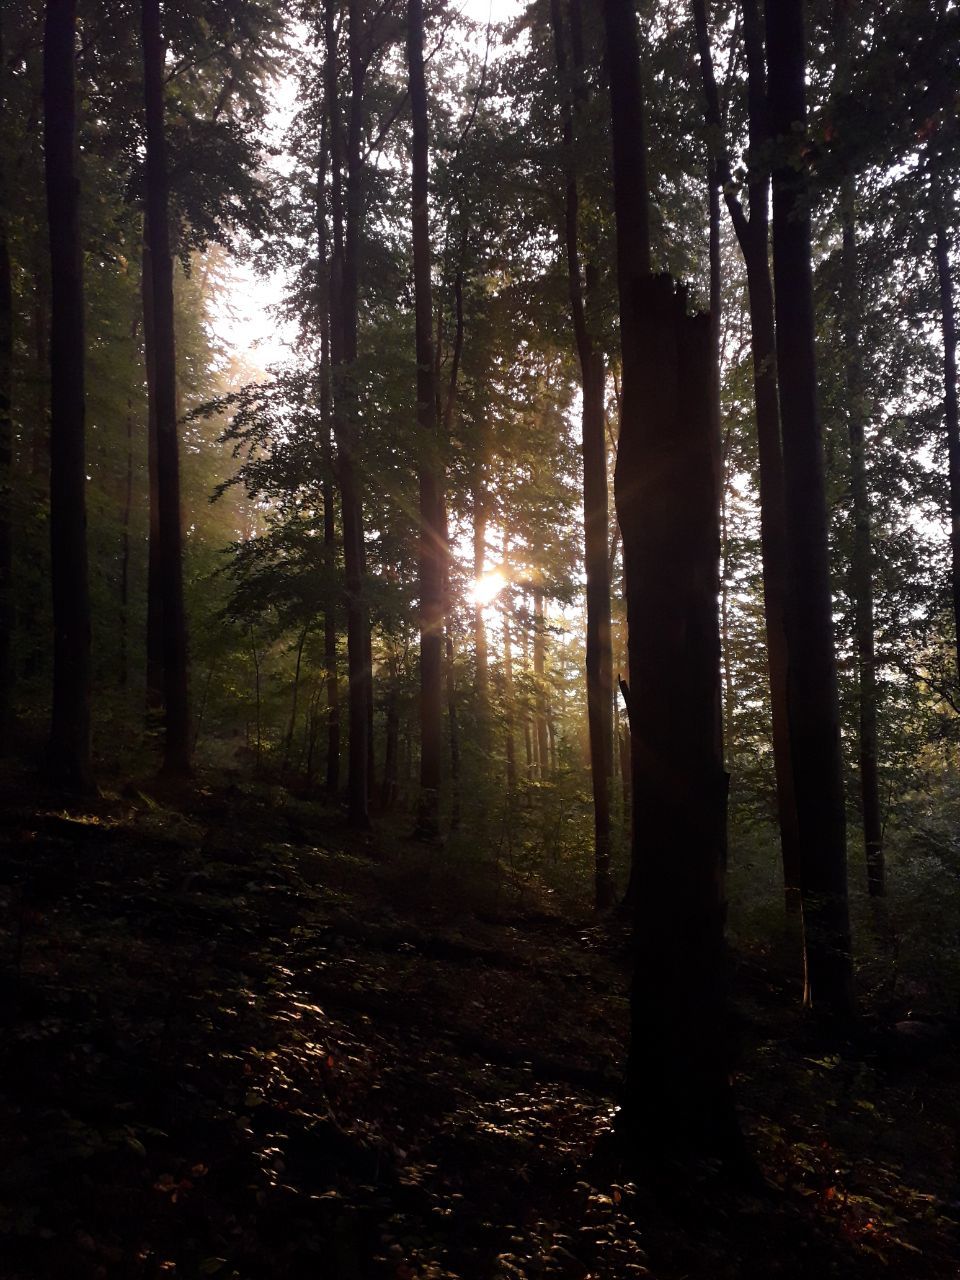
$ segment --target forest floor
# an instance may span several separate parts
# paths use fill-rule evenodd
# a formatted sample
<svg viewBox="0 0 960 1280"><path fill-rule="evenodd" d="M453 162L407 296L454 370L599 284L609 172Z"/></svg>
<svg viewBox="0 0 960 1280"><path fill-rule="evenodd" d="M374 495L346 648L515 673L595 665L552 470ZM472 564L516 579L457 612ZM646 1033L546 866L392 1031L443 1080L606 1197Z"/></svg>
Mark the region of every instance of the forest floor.
<svg viewBox="0 0 960 1280"><path fill-rule="evenodd" d="M770 1188L765 1195L736 1191L711 1164L631 1182L601 1140L614 1114L625 1035L627 954L622 924L572 912L529 878L522 884L479 855L468 864L388 835L351 837L335 815L274 788L209 785L184 798L130 790L79 812L43 808L15 789L6 794L0 844L0 1274L7 1280L103 1277L290 1277L296 1280L579 1278L940 1277L957 1276L960 1045L877 1031L854 1044L824 1045L795 1007L795 995L759 951L735 957L735 994L743 1047L738 1093L744 1126Z"/></svg>

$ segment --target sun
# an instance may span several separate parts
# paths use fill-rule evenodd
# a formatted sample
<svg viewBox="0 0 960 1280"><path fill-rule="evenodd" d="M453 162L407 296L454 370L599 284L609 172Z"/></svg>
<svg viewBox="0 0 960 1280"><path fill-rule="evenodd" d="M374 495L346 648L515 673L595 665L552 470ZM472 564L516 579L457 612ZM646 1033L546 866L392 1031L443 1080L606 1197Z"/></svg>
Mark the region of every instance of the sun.
<svg viewBox="0 0 960 1280"><path fill-rule="evenodd" d="M506 585L506 579L504 575L498 568L482 575L474 580L468 592L469 600L476 606L484 608L492 603Z"/></svg>

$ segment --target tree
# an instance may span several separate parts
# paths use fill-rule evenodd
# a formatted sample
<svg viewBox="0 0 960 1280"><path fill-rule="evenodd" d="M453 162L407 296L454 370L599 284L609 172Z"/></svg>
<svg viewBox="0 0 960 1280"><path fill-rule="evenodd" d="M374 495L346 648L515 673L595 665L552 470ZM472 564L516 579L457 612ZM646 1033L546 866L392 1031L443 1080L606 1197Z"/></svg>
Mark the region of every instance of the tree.
<svg viewBox="0 0 960 1280"><path fill-rule="evenodd" d="M800 844L807 1004L841 1015L851 1012L853 998L847 889L845 815L822 442L817 391L808 181L801 147L806 122L803 0L766 0L766 26L769 109L777 156L773 176L773 258L780 415L782 432L789 583L787 602L789 724Z"/></svg>
<svg viewBox="0 0 960 1280"><path fill-rule="evenodd" d="M439 833L438 812L442 746L442 685L444 593L443 589L446 548L446 522L441 485L434 357L428 193L429 189L429 143L426 88L423 61L423 10L421 0L408 0L408 55L409 87L413 127L412 154L412 231L415 304L417 379L417 422L421 433L419 475L420 505L420 679L421 764L417 832L423 839L436 839Z"/></svg>
<svg viewBox="0 0 960 1280"><path fill-rule="evenodd" d="M610 790L613 771L612 749L613 669L611 640L610 571L607 548L608 508L605 421L605 372L603 355L588 327L582 276L579 237L579 191L574 156L574 127L583 95L583 35L579 0L570 0L569 19L573 65L572 77L568 67L561 0L550 0L557 70L563 93L563 139L565 158L564 234L572 318L581 378L585 564L587 621L586 686L595 833L595 901L599 910L611 906L613 891L610 869L611 843ZM596 286L597 263L588 261L585 278Z"/></svg>
<svg viewBox="0 0 960 1280"><path fill-rule="evenodd" d="M632 0L605 0L606 46L610 84L622 356L622 414L615 482L616 507L622 535L631 681L628 697L631 735L634 878L634 966L624 1119L630 1138L649 1149L691 1148L733 1154L740 1144L730 1091L725 1019L723 870L725 858L726 782L722 761L719 632L717 607L719 532L719 442L710 401L710 318L688 315L686 294L670 278L651 274L646 156L636 19Z"/></svg>
<svg viewBox="0 0 960 1280"><path fill-rule="evenodd" d="M91 742L91 630L86 521L84 292L80 232L79 185L76 168L77 131L75 54L76 0L50 0L46 6L43 89L45 162L51 274L51 318L50 515L54 642L54 662L49 764L52 780L65 789L88 790L92 785Z"/></svg>
<svg viewBox="0 0 960 1280"><path fill-rule="evenodd" d="M164 114L164 46L161 28L160 0L142 0L141 19L146 128L146 214L145 236L149 244L149 269L151 273L156 435L159 583L160 589L165 729L163 771L170 776L182 776L190 772L191 743L188 686L187 632L183 590L182 539L172 260L169 224L167 153Z"/></svg>

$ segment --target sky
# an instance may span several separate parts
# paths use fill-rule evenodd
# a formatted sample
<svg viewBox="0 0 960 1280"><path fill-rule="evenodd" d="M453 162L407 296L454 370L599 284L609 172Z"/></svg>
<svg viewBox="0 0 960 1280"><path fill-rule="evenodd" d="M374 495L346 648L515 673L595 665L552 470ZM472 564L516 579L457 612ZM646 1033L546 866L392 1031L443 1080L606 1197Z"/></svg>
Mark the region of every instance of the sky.
<svg viewBox="0 0 960 1280"><path fill-rule="evenodd" d="M212 327L218 339L247 365L265 371L269 366L284 361L289 355L294 333L294 325L281 325L273 313L283 291L283 277L279 274L263 277L258 275L252 264L234 261L212 319ZM522 12L528 0L460 0L458 7L462 14L479 23L510 21ZM278 144L295 110L295 88L293 78L277 81L272 111L264 124Z"/></svg>

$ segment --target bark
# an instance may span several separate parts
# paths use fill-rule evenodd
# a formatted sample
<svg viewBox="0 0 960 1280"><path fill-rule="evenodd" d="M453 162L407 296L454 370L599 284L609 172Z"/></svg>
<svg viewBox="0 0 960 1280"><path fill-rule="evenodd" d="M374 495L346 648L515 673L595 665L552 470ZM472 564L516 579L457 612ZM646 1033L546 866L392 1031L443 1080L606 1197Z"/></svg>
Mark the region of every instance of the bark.
<svg viewBox="0 0 960 1280"><path fill-rule="evenodd" d="M534 614L533 647L533 666L535 687L534 704L534 718L536 737L539 778L544 781L549 775L548 718L548 700L545 670L546 656L546 633L544 599L544 590L540 587L536 587L533 592Z"/></svg>
<svg viewBox="0 0 960 1280"><path fill-rule="evenodd" d="M850 176L844 178L841 190L842 247L841 256L841 306L843 327L847 426L850 452L850 483L854 525L849 581L854 610L854 633L857 669L858 715L858 762L868 888L871 897L884 895L883 828L880 803L878 768L878 702L875 643L872 532L866 461L864 422L866 388L859 325L862 305L856 235L854 182Z"/></svg>
<svg viewBox="0 0 960 1280"><path fill-rule="evenodd" d="M651 277L646 212L648 201L637 32L633 0L605 0L607 56L610 77L623 379L623 408L615 480L616 506L622 534L631 687L629 693L632 754L634 901L634 971L624 1121L629 1138L648 1153L683 1148L739 1153L739 1135L730 1092L724 970L724 894L726 791L720 718L719 557L720 445L710 398L710 319L687 315L685 294L668 278Z"/></svg>
<svg viewBox="0 0 960 1280"><path fill-rule="evenodd" d="M142 0L141 12L146 118L146 234L149 240L152 289L157 456L158 533L165 734L162 771L169 776L184 776L190 773L190 730L187 639L183 584L183 559L180 491L172 256L169 227L167 154L164 113L164 51L159 0Z"/></svg>
<svg viewBox="0 0 960 1280"><path fill-rule="evenodd" d="M307 637L309 627L305 626L301 632L298 642L291 705L291 712L284 747L282 770L286 771L289 765L296 724L298 705L303 648Z"/></svg>
<svg viewBox="0 0 960 1280"><path fill-rule="evenodd" d="M502 610L503 644L503 708L505 743L506 778L508 794L508 799L512 802L517 790L517 776L515 746L515 700L513 674L512 643L512 608L509 594L505 593ZM504 570L506 575L509 556L509 541L504 533L503 556Z"/></svg>
<svg viewBox="0 0 960 1280"><path fill-rule="evenodd" d="M45 478L49 471L49 431L50 427L49 382L50 365L49 356L50 316L49 284L42 259L43 247L38 244L32 272L33 280L33 309L32 322L35 364L35 377L36 397L34 409L35 416L31 436L31 475L36 481Z"/></svg>
<svg viewBox="0 0 960 1280"><path fill-rule="evenodd" d="M439 801L442 749L442 652L444 612L443 585L445 535L439 461L437 409L432 322L431 261L428 202L429 146L426 90L423 61L423 10L421 0L408 0L408 72L413 129L412 146L412 228L417 370L417 422L420 434L420 460L419 475L420 519L419 575L420 583L420 701L421 757L420 788L416 829L418 836L431 841L439 836Z"/></svg>
<svg viewBox="0 0 960 1280"><path fill-rule="evenodd" d="M51 269L51 333L50 512L54 645L53 694L49 758L50 776L63 788L85 790L92 788L91 739L91 627L86 530L85 483L84 294L80 232L79 185L76 164L77 138L75 75L76 0L47 0L44 38L44 152Z"/></svg>
<svg viewBox="0 0 960 1280"><path fill-rule="evenodd" d="M331 405L331 301L326 188L327 171L330 158L330 144L325 115L322 126L317 208L320 330L320 415L323 438L324 472L322 485L323 513L324 565L329 578L329 598L324 611L324 680L327 708L327 746L325 786L328 794L335 795L339 785L340 751L340 718L337 655L337 619L332 587L336 566L336 537L333 486L333 457L331 443L332 420Z"/></svg>
<svg viewBox="0 0 960 1280"><path fill-rule="evenodd" d="M368 660L368 610L364 590L365 564L361 488L355 460L355 393L352 382L357 352L357 242L359 227L363 68L359 47L360 39L358 6L354 0L349 4L351 93L347 149L347 197L344 211L342 175L344 164L343 129L340 105L338 63L333 2L329 0L324 9L326 51L325 84L330 123L331 169L331 208L333 240L330 275L331 357L333 400L333 430L337 448L336 469L341 501L341 520L345 573L347 628L349 754L348 811L351 825L362 828L369 825L369 710L372 706L371 671Z"/></svg>
<svg viewBox="0 0 960 1280"><path fill-rule="evenodd" d="M11 265L8 238L8 183L0 161L0 751L6 751L9 743L14 697L14 672L12 649L14 622L13 591L13 526L12 511L13 489L13 421L12 417L13 385L13 299ZM0 9L0 110L6 110L6 72L2 9Z"/></svg>
<svg viewBox="0 0 960 1280"><path fill-rule="evenodd" d="M742 0L748 83L748 210L744 210L734 189L729 158L723 139L723 121L710 47L705 0L692 0L704 91L706 120L715 141L711 159L717 186L722 191L747 270L755 408L758 438L762 568L774 762L777 788L777 805L787 909L793 914L799 907L799 843L787 707L786 564L786 524L777 375L773 292L769 264L769 125L762 25L756 0Z"/></svg>
<svg viewBox="0 0 960 1280"><path fill-rule="evenodd" d="M483 605L475 603L473 613L473 619L478 728L483 748L486 744L489 727L489 661L487 637ZM481 462L477 467L473 488L473 573L475 581L479 581L484 574L486 555L487 508L488 500L485 484L484 466Z"/></svg>
<svg viewBox="0 0 960 1280"><path fill-rule="evenodd" d="M563 136L565 155L565 238L568 280L574 333L581 374L584 523L584 555L586 582L586 685L591 776L594 810L595 905L603 910L612 904L610 792L613 771L612 748L613 669L611 638L611 573L607 553L608 505L605 424L605 374L603 356L588 328L579 249L579 196L574 154L577 106L582 100L583 59L580 0L569 0L574 87L564 95ZM568 74L561 1L550 0L558 76L562 83ZM595 274L588 263L587 278Z"/></svg>
<svg viewBox="0 0 960 1280"><path fill-rule="evenodd" d="M847 888L845 816L829 558L822 433L818 406L808 181L797 147L806 123L803 0L766 0L766 26L770 118L778 159L773 176L773 249L777 358L782 439L788 567L787 626L789 651L788 708L800 846L807 1004L842 1016L852 1010L852 979Z"/></svg>
<svg viewBox="0 0 960 1280"><path fill-rule="evenodd" d="M146 706L148 713L159 713L163 705L163 644L160 563L159 504L154 324L153 277L145 218L142 253L141 292L143 309L144 361L147 392L148 498L148 550L146 638Z"/></svg>
<svg viewBox="0 0 960 1280"><path fill-rule="evenodd" d="M951 589L955 630L958 679L960 679L960 416L958 412L957 375L957 339L953 283L949 257L949 242L945 225L939 221L935 228L935 251L939 291L943 348L944 391L944 416L947 444L950 514L951 572Z"/></svg>

